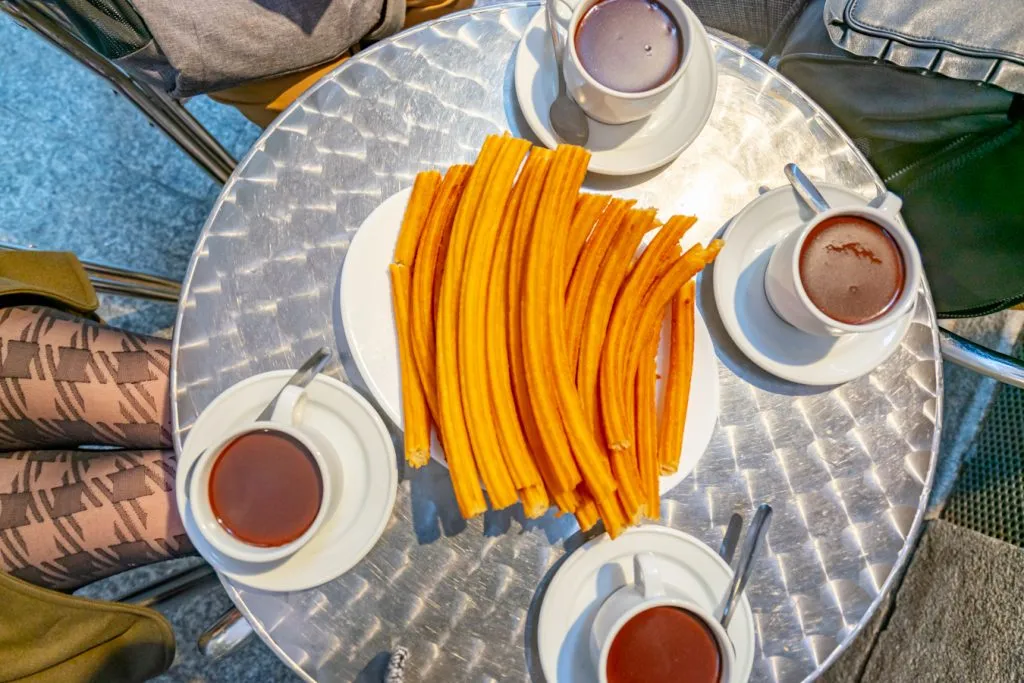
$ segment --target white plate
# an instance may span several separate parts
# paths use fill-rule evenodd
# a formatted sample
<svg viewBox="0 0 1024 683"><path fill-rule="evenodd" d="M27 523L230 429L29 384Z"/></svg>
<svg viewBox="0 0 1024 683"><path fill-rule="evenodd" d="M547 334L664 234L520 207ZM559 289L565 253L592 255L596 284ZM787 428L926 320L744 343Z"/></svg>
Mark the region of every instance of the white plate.
<svg viewBox="0 0 1024 683"><path fill-rule="evenodd" d="M368 388L385 413L397 426L402 427L400 367L394 323L388 269L411 189L405 189L388 198L369 215L352 240L346 256L340 280L339 305L346 340L357 368ZM673 488L691 472L710 442L718 416L718 366L711 339L699 309L695 318L694 361L683 448L677 473L661 478L659 491L663 494ZM445 463L439 441L432 438L432 455L437 462ZM662 361L667 353L667 335L663 335L659 356L659 371L664 374Z"/></svg>
<svg viewBox="0 0 1024 683"><path fill-rule="evenodd" d="M571 554L558 569L544 593L538 620L538 654L543 672L549 683L592 683L598 679L590 658L589 637L592 621L598 608L611 593L633 581L632 556L642 552L654 552L667 592L675 597L690 600L716 615L732 576L729 566L708 547L692 536L663 526L646 525L629 529L614 541L604 536L594 539ZM736 667L730 683L740 683L748 680L752 669L755 650L755 626L749 603L744 595L727 632L736 649Z"/></svg>
<svg viewBox="0 0 1024 683"><path fill-rule="evenodd" d="M186 532L198 551L214 568L234 581L266 591L291 591L308 589L329 581L346 572L366 555L379 538L391 516L398 485L398 472L393 444L383 421L366 400L351 388L335 379L320 374L309 386L299 428L318 430L336 447L343 475L341 488L323 525L310 541L291 556L273 563L247 563L223 556L210 545L198 530L185 499L184 479L193 460L207 447L214 444L231 429L254 420L295 371L283 370L264 373L244 380L222 393L201 414L190 431L179 458L176 479L176 500L183 517Z"/></svg>
<svg viewBox="0 0 1024 683"><path fill-rule="evenodd" d="M589 171L607 175L632 175L658 168L670 162L691 144L703 129L712 111L717 91L717 70L711 43L700 21L689 8L684 8L701 39L694 48L689 66L668 97L650 117L629 124L611 125L589 120L589 139L586 147L592 154ZM533 17L517 47L515 55L515 89L520 108L530 128L545 146L553 148L560 142L550 124L549 109L558 92L554 54L546 26L545 13L541 8Z"/></svg>
<svg viewBox="0 0 1024 683"><path fill-rule="evenodd" d="M766 193L753 201L734 217L723 236L725 244L713 267L715 301L724 326L735 343L752 361L771 374L796 383L823 386L839 384L867 374L890 357L898 348L911 322L913 311L886 327L874 332L836 337L810 335L786 323L771 308L764 290L765 269L774 247L784 236L810 219L811 213L790 187L785 186ZM865 206L869 201L842 187L816 183L832 207Z"/></svg>

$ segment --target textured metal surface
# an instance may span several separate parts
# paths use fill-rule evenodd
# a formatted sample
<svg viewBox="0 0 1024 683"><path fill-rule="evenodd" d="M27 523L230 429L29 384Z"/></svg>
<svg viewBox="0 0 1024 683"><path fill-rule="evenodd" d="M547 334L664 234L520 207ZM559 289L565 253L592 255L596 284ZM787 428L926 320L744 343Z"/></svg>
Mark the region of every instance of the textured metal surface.
<svg viewBox="0 0 1024 683"><path fill-rule="evenodd" d="M176 330L173 382L177 447L198 414L221 390L254 373L293 366L324 342L337 342L350 380L358 387L334 308L339 271L352 233L382 199L410 184L416 171L471 160L486 134L506 129L529 137L517 112L511 79L512 50L537 5L516 4L471 11L411 30L359 54L310 91L259 140L221 195L193 256ZM916 537L933 472L941 409L941 378L933 309L924 290L911 328L899 351L872 375L831 390L798 387L765 376L742 357L716 323L710 287L702 287L701 300L721 361L720 421L710 447L693 474L663 499L664 522L717 546L730 515L768 501L776 511L765 554L757 565L747 589L760 637L753 681L798 681L818 673L863 624ZM238 605L267 642L308 680L351 680L378 665L395 645L408 647L410 679L440 681L541 679L535 663L535 618L543 588L559 558L580 541L573 521L551 517L526 525L518 513L492 513L468 523L459 520L445 470L435 465L404 475L393 516L381 541L352 572L316 590L281 595L228 586ZM790 84L763 64L715 39L720 91L710 122L695 144L668 168L633 179L602 180L590 186L633 196L664 211L696 212L707 234L716 230L764 187L783 185L783 163L795 160L812 176L871 196L881 187L876 175L834 124Z"/></svg>

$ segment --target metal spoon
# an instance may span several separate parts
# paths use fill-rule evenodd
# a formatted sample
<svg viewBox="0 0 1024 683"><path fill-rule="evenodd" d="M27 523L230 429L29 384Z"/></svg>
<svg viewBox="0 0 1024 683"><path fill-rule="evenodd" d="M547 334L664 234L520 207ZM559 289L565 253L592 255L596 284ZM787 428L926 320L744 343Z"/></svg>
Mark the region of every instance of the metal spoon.
<svg viewBox="0 0 1024 683"><path fill-rule="evenodd" d="M333 352L327 347L321 347L308 358L274 396L254 421L268 421L273 414L274 409L279 398L285 389L290 386L307 387L332 358ZM184 490L185 498L189 497L191 479L196 465L206 451L203 450L195 457L190 465L185 478Z"/></svg>
<svg viewBox="0 0 1024 683"><path fill-rule="evenodd" d="M267 421L271 419L278 400L287 387L293 386L306 387L326 365L331 360L332 352L328 347L321 347L306 360L266 406L256 419L256 421Z"/></svg>
<svg viewBox="0 0 1024 683"><path fill-rule="evenodd" d="M734 613L733 608L738 602L744 590L753 564L753 560L760 543L767 532L772 514L772 508L767 504L761 504L757 510L747 532L736 570L726 594L720 619L722 626L727 629Z"/></svg>
<svg viewBox="0 0 1024 683"><path fill-rule="evenodd" d="M743 520L741 515L734 513L731 517L719 549L719 555L727 564L731 566L741 533Z"/></svg>
<svg viewBox="0 0 1024 683"><path fill-rule="evenodd" d="M558 25L555 4L559 0L545 0L545 8L549 33L551 37L554 53L559 91L549 110L549 117L555 133L564 141L570 144L581 146L585 145L589 138L589 124L586 116L580 107L567 93L563 70L563 59L564 55L558 31Z"/></svg>
<svg viewBox="0 0 1024 683"><path fill-rule="evenodd" d="M818 189L813 183L801 170L795 163L788 163L784 168L785 175L794 189L806 205L817 213L828 211L831 207Z"/></svg>

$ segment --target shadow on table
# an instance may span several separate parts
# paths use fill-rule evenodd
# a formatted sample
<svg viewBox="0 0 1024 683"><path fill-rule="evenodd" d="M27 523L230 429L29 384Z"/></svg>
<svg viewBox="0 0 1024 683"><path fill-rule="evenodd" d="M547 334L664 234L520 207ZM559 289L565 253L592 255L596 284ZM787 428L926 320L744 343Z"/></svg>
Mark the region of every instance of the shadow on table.
<svg viewBox="0 0 1024 683"><path fill-rule="evenodd" d="M734 342L725 327L718 310L713 287L715 264L711 263L697 278L697 305L708 328L717 357L731 372L746 382L766 392L792 396L803 396L831 392L836 386L814 386L797 384L774 376L753 363ZM728 226L728 222L714 235L720 238ZM769 257L771 252L766 252L765 258Z"/></svg>
<svg viewBox="0 0 1024 683"><path fill-rule="evenodd" d="M541 607L550 584L554 576L573 553L588 541L605 533L603 523L599 523L596 527L588 532L578 532L567 538L564 544L565 554L550 567L540 581L533 595L527 614L524 632L524 645L530 679L536 683L554 683L547 680L540 660L538 625ZM574 637L566 637L563 643L573 643L576 647L575 652L567 645L563 645L558 654L558 669L561 673L571 667L567 661L580 661L580 657L589 657L589 630L597 605L584 610L568 630ZM610 564L601 568L597 575L598 585L619 586L626 584L626 579L618 565ZM600 594L610 593L610 589L599 590Z"/></svg>
<svg viewBox="0 0 1024 683"><path fill-rule="evenodd" d="M355 683L379 683L386 680L387 670L391 656L391 652L382 651L373 657L357 675L354 680Z"/></svg>
<svg viewBox="0 0 1024 683"><path fill-rule="evenodd" d="M447 468L434 461L419 469L406 468L406 475L411 485L411 508L413 523L418 542L422 544L431 543L441 538L459 534L470 525L461 517ZM527 533L539 531L545 534L549 543L554 544L570 538L578 529L575 518L568 515L557 517L552 509L539 519L527 519L520 504L503 510L489 510L482 516L482 535L495 538L510 533Z"/></svg>

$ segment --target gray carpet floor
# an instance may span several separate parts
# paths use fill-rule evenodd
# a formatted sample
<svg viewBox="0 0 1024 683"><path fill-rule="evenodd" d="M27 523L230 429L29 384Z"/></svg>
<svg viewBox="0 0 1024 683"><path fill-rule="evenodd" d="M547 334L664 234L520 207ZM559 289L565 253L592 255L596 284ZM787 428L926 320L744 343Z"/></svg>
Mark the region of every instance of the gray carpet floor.
<svg viewBox="0 0 1024 683"><path fill-rule="evenodd" d="M828 683L1017 682L1024 680L1024 649L1020 645L1020 634L1024 621L1024 605L1019 598L1024 590L1024 550L946 521L940 520L929 522L897 594L884 605L868 631L876 638L864 639L828 671L824 679Z"/></svg>
<svg viewBox="0 0 1024 683"><path fill-rule="evenodd" d="M5 17L0 16L0 209L0 242L75 251L80 257L182 278L194 243L219 188L173 144L103 82ZM996 586L1020 590L1024 564L1020 552L943 522L932 524L909 570L903 591L894 597L829 675L835 681L1022 680L1024 671L1009 651L1024 616L1018 607L997 603L985 591ZM195 650L196 636L231 604L219 586L215 585L166 606L178 637L179 649L174 668L159 680L170 682L269 682L298 680L256 638L226 659L210 663ZM962 456L973 439L995 385L953 367L946 370L946 430L933 504L938 509L954 483ZM187 105L234 155L241 157L260 132L232 110L199 97ZM101 312L108 321L141 332L169 336L175 309L163 304L141 304L107 296ZM959 332L1005 350L1018 335L1024 312L959 323ZM113 598L196 561L188 559L129 572L89 587L85 594ZM961 674L992 671L1001 662L1017 666L1004 676L959 678ZM1002 630L980 643L978 630L990 616ZM954 670L936 663L961 653ZM957 596L957 609L950 609L950 596Z"/></svg>

